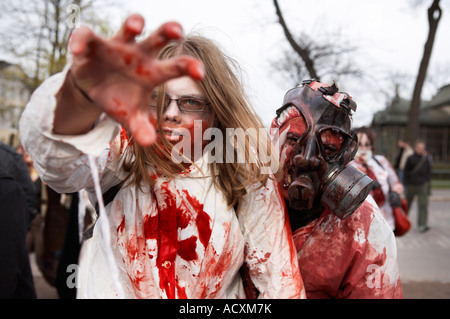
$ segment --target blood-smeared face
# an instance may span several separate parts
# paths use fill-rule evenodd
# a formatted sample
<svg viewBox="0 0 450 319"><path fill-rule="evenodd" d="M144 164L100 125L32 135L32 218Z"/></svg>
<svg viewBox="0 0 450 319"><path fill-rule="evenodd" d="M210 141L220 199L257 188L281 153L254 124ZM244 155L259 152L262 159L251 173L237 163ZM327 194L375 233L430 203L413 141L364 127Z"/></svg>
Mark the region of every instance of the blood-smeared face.
<svg viewBox="0 0 450 319"><path fill-rule="evenodd" d="M367 134L365 133L359 133L357 134L358 140L358 150L355 156L355 161L356 161L363 164L368 162L367 161L373 156L373 150L372 152L373 147L371 142Z"/></svg>
<svg viewBox="0 0 450 319"><path fill-rule="evenodd" d="M312 114L305 112L301 112L296 108L292 106L284 110L277 119L282 122L279 133L281 138L280 159L283 169L283 177L280 187L282 194L286 200L289 200L290 206L299 209L311 209L316 201L320 199L320 188L329 171L330 166L329 162L334 160L341 152L343 144L345 140L345 135L338 129L334 127L314 122Z"/></svg>
<svg viewBox="0 0 450 319"><path fill-rule="evenodd" d="M183 153L190 159L195 161L201 154L204 144L209 141L203 141L203 134L205 130L212 127L215 119L215 115L210 106L206 106L203 111L197 112L187 112L181 111L175 100L180 99L187 105L190 104L194 110L196 104L207 103L206 98L198 83L186 76L170 80L166 82L165 93L166 98L171 99L169 105L164 109L162 114L161 129L166 139L175 146L190 145L190 154ZM157 118L157 109L151 106L150 111L152 117ZM158 137L157 142L162 145L161 137ZM198 145L203 147L194 147ZM195 150L201 150L196 153ZM154 94L158 94L157 90ZM152 99L157 99L153 96Z"/></svg>

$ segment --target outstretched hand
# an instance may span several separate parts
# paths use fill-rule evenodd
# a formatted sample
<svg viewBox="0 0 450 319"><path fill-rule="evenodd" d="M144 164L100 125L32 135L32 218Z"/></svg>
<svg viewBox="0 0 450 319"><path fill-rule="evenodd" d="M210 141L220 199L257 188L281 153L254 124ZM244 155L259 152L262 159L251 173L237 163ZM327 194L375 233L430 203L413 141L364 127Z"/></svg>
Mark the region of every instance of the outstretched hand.
<svg viewBox="0 0 450 319"><path fill-rule="evenodd" d="M157 53L170 41L180 39L182 35L182 28L178 23L174 22L165 23L143 41L136 42L135 38L142 32L144 25L144 20L142 16L135 14L128 17L117 34L113 38L106 40L94 34L92 30L87 27L81 27L72 34L69 47L73 55L73 63L70 71L77 86L86 93L96 106L126 128L131 131L134 140L145 147L153 143L156 137L155 129L151 123L146 107L150 94L155 87L173 78L187 75L196 80L202 80L204 76L204 68L201 62L191 57L179 56L163 61L156 59Z"/></svg>

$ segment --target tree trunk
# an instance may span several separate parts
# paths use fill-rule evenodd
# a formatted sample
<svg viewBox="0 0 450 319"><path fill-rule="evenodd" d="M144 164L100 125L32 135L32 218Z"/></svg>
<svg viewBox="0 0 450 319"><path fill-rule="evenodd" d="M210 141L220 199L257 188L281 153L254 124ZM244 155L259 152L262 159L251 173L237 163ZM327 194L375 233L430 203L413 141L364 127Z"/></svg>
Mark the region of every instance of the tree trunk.
<svg viewBox="0 0 450 319"><path fill-rule="evenodd" d="M282 27L286 37L291 46L299 55L304 62L310 76L315 79L320 80L320 79L316 71L314 66L314 62L309 55L309 52L300 46L295 40L289 30L287 26L281 11L277 0L274 0L275 10L276 8L276 13L279 19L279 22Z"/></svg>
<svg viewBox="0 0 450 319"><path fill-rule="evenodd" d="M412 145L420 136L420 123L419 119L420 115L421 93L426 76L434 42L439 21L442 15L442 11L439 5L439 0L434 0L428 11L429 32L427 40L424 47L424 51L414 89L409 114L409 118L406 130L406 140Z"/></svg>

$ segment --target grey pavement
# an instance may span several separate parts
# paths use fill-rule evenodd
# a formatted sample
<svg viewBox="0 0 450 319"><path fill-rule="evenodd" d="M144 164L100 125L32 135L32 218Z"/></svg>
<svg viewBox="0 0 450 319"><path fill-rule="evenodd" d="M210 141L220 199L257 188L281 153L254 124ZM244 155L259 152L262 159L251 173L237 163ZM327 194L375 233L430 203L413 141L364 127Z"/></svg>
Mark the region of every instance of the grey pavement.
<svg viewBox="0 0 450 319"><path fill-rule="evenodd" d="M433 190L430 197L428 219L429 230L423 233L419 232L417 225L418 216L417 205L417 201L415 201L410 209L409 217L412 223L412 228L408 233L401 237L397 237L398 262L403 289L405 298L434 299L450 299L450 189L443 189L441 190Z"/></svg>
<svg viewBox="0 0 450 319"><path fill-rule="evenodd" d="M431 229L424 233L420 233L417 228L417 206L415 202L410 209L410 217L412 224L412 228L408 233L401 237L397 237L398 262L404 295L405 299L450 299L450 189L433 190L430 197L428 223ZM30 255L37 293L38 299L58 299L58 295L56 289L47 284L38 269L35 263L33 254Z"/></svg>

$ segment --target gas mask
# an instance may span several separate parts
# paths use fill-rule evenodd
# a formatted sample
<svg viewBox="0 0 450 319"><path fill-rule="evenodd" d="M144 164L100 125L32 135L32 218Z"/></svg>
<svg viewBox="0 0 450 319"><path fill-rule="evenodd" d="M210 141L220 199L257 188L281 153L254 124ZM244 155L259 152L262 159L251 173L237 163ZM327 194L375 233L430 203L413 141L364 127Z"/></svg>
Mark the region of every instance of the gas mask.
<svg viewBox="0 0 450 319"><path fill-rule="evenodd" d="M289 206L300 211L310 210L316 205L320 203L341 219L351 215L361 204L370 192L372 185L372 180L366 175L351 165L347 165L353 158L357 150L358 144L357 137L351 128L351 112L356 110L356 103L346 93L338 92L338 88L334 84L331 86L312 80L303 81L301 85L287 92L284 98L283 106L276 111L277 116L273 121L270 129L273 135L274 129L278 129L280 148L280 161L283 171L283 177L280 183L280 189L285 199L289 201Z"/></svg>

